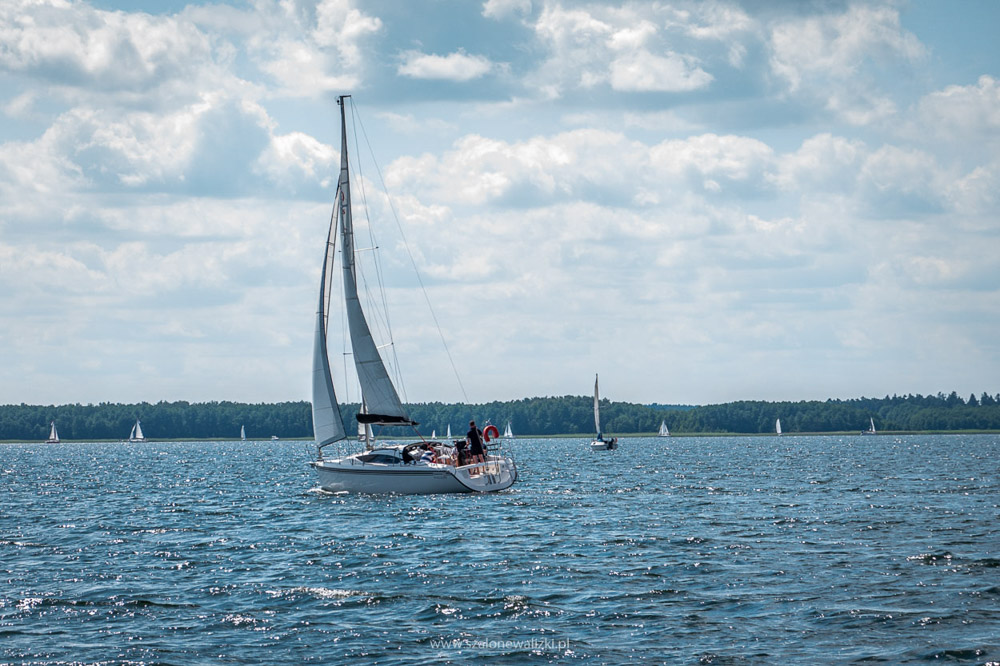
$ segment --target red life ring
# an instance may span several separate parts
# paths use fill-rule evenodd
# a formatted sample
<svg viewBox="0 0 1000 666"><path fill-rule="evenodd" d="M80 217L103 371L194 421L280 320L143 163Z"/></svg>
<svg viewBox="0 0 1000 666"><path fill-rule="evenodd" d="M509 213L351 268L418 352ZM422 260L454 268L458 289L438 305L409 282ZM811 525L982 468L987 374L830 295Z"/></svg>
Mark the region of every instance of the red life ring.
<svg viewBox="0 0 1000 666"><path fill-rule="evenodd" d="M496 426L491 424L486 426L483 433L484 437L484 442L488 443L491 438L499 438L499 431Z"/></svg>

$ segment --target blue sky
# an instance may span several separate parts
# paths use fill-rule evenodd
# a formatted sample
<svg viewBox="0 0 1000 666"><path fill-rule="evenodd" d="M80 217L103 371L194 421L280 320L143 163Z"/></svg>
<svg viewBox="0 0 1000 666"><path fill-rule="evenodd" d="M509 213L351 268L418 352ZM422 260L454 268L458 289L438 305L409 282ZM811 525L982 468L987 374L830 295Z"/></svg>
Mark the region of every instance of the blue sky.
<svg viewBox="0 0 1000 666"><path fill-rule="evenodd" d="M357 182L368 182L406 400L473 401L587 393L598 371L604 396L621 401L700 404L742 399L816 399L897 393L996 392L1000 361L1000 50L994 45L1000 10L996 2L703 2L623 3L490 0L483 2L81 2L12 0L0 8L0 403L308 399L314 301L340 149L336 94L350 93L466 391L458 385L383 199L373 194L378 172L358 156Z"/></svg>

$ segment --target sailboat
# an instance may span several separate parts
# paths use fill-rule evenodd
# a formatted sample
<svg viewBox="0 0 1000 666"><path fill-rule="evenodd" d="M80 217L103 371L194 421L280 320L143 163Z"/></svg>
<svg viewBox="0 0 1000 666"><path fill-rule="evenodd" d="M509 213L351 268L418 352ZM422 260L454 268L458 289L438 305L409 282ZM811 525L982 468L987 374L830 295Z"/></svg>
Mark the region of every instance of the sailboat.
<svg viewBox="0 0 1000 666"><path fill-rule="evenodd" d="M60 440L54 420L53 422L52 420L49 437L46 443L52 444L56 444L60 443Z"/></svg>
<svg viewBox="0 0 1000 666"><path fill-rule="evenodd" d="M129 438L129 442L145 442L146 439L142 432L141 425L139 419L137 419L135 424L132 429Z"/></svg>
<svg viewBox="0 0 1000 666"><path fill-rule="evenodd" d="M670 433L668 428L665 422L665 420L661 420L661 424L658 431L657 435L661 437L669 437Z"/></svg>
<svg viewBox="0 0 1000 666"><path fill-rule="evenodd" d="M241 441L246 441L245 426L241 425L241 429L240 436Z"/></svg>
<svg viewBox="0 0 1000 666"><path fill-rule="evenodd" d="M873 417L870 417L870 429L861 432L862 435L877 435L873 419Z"/></svg>
<svg viewBox="0 0 1000 666"><path fill-rule="evenodd" d="M432 429L431 440L436 440L437 438L436 433L436 429Z"/></svg>
<svg viewBox="0 0 1000 666"><path fill-rule="evenodd" d="M452 434L450 424L450 422L447 427L446 439L450 441L452 438Z"/></svg>
<svg viewBox="0 0 1000 666"><path fill-rule="evenodd" d="M776 423L775 427L777 436L781 436L782 434L782 430L781 425L780 418L776 419Z"/></svg>
<svg viewBox="0 0 1000 666"><path fill-rule="evenodd" d="M512 433L511 427L511 423L509 420L503 434L503 438L508 439L512 439L515 437Z"/></svg>
<svg viewBox="0 0 1000 666"><path fill-rule="evenodd" d="M598 375L595 375L594 402L594 409L595 427L597 435L595 439L591 441L591 448L593 451L606 450L613 450L617 448L617 438L604 439L600 425L599 402Z"/></svg>
<svg viewBox="0 0 1000 666"><path fill-rule="evenodd" d="M424 441L407 444L379 444L363 451L332 459L324 458L323 449L331 444L348 439L334 389L327 345L329 309L333 288L334 262L339 231L343 293L351 348L365 408L356 418L364 425L417 426L405 409L376 346L359 296L355 255L346 123L346 100L351 96L339 96L341 121L341 166L334 208L325 245L314 336L312 383L312 415L318 458L310 463L316 472L322 489L333 492L422 494L499 491L510 487L517 479L517 469L512 459L493 452L480 462L461 465L447 454L449 447Z"/></svg>

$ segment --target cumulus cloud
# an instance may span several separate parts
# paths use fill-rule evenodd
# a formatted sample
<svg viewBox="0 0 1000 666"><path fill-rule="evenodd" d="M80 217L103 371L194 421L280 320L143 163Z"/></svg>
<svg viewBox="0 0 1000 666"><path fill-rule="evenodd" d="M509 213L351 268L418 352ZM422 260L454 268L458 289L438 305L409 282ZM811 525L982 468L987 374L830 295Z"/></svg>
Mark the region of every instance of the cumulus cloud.
<svg viewBox="0 0 1000 666"><path fill-rule="evenodd" d="M533 85L557 94L576 88L592 88L598 85L608 85L611 89L629 92L679 92L706 88L714 78L702 69L696 56L672 51L658 25L657 7L644 8L630 7L618 10L595 6L567 10L560 5L545 6L533 26L538 42L549 50L549 57L529 78Z"/></svg>
<svg viewBox="0 0 1000 666"><path fill-rule="evenodd" d="M531 10L532 4L531 0L487 0L483 4L483 16L495 19L501 19L514 14L528 14Z"/></svg>
<svg viewBox="0 0 1000 666"><path fill-rule="evenodd" d="M479 78L490 72L493 66L489 59L478 55L469 55L461 51L442 56L431 54L426 54L416 51L407 51L402 54L403 61L397 69L398 74L410 78L448 80L462 82Z"/></svg>
<svg viewBox="0 0 1000 666"><path fill-rule="evenodd" d="M93 88L106 91L143 90L159 85L165 80L198 75L204 61L212 59L212 49L208 37L189 22L177 17L156 17L142 13L110 12L96 9L86 4L49 1L13 0L0 7L0 67L9 71L41 78L54 84Z"/></svg>
<svg viewBox="0 0 1000 666"><path fill-rule="evenodd" d="M875 62L881 65L906 65L917 61L925 55L925 49L916 36L901 27L898 10L887 6L852 5L844 13L809 16L776 22L770 29L770 65L775 74L786 82L790 94L810 96L824 99L828 110L854 125L866 125L889 117L896 111L895 103L875 87L866 73L868 63Z"/></svg>

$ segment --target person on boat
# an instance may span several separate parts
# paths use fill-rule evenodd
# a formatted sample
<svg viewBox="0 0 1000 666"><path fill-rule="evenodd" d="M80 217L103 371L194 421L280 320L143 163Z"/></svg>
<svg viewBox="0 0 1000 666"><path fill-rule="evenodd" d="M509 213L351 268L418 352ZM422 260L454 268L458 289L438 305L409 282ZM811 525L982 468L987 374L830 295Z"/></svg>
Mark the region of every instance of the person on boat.
<svg viewBox="0 0 1000 666"><path fill-rule="evenodd" d="M481 463L485 462L484 455L484 451L482 437L482 431L477 428L474 419L470 423L470 428L466 436L466 440L468 444L471 457L471 464Z"/></svg>
<svg viewBox="0 0 1000 666"><path fill-rule="evenodd" d="M433 448L429 444L426 443L419 445L422 452L418 460L419 463L426 464L436 462L436 454Z"/></svg>
<svg viewBox="0 0 1000 666"><path fill-rule="evenodd" d="M455 440L454 445L456 466L461 466L465 464L468 456L466 451L467 441L468 440L463 439L459 440Z"/></svg>

